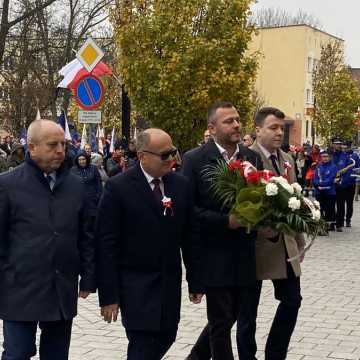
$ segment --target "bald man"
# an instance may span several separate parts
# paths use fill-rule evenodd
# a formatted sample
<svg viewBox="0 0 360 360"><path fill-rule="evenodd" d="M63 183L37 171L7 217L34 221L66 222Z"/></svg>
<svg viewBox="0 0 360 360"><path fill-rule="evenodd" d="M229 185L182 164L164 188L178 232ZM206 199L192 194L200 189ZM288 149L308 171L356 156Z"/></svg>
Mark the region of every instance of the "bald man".
<svg viewBox="0 0 360 360"><path fill-rule="evenodd" d="M72 319L76 316L78 295L86 299L90 292L95 291L94 246L93 236L87 230L87 217L83 209L84 197L83 185L77 177L71 174L63 167L65 140L64 132L60 126L49 120L38 120L29 125L27 142L29 151L23 164L17 167L12 172L0 175L0 317L3 321L4 349L1 360L28 360L36 354L36 334L38 325L41 330L39 354L41 360L67 360L71 335ZM78 294L78 280L81 275L80 290Z"/></svg>
<svg viewBox="0 0 360 360"><path fill-rule="evenodd" d="M202 293L201 285L197 282L199 251L198 241L192 226L192 203L188 181L180 175L171 171L177 150L168 134L158 129L148 129L137 136L138 164L126 172L110 179L106 184L104 194L100 203L97 224L97 262L99 297L102 315L107 322L116 321L119 308L129 342L127 360L160 360L165 354L175 340L180 316L182 267L181 266L181 252L186 268L191 302L197 303L201 301Z"/></svg>

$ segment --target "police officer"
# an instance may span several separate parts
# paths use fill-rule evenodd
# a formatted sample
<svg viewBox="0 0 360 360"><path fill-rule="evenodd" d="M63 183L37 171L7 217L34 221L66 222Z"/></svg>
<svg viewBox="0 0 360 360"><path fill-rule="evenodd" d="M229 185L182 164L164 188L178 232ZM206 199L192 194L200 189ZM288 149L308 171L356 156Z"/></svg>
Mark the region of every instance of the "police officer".
<svg viewBox="0 0 360 360"><path fill-rule="evenodd" d="M321 211L324 218L328 225L328 229L331 231L335 231L336 211L335 213L336 197L336 193L335 180L337 173L337 167L330 160L330 156L328 150L322 150L320 153L320 162L315 169L313 182L315 193L315 197L320 203Z"/></svg>

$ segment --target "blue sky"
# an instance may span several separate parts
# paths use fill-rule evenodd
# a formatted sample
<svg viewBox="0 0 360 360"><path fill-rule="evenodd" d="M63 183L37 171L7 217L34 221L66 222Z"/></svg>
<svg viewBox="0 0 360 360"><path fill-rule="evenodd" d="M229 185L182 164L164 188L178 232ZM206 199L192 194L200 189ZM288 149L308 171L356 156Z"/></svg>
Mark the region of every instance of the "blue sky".
<svg viewBox="0 0 360 360"><path fill-rule="evenodd" d="M346 62L353 67L360 68L360 8L360 0L344 0L340 1L336 0L258 0L257 4L253 5L252 10L255 11L260 8L277 7L285 10L293 14L297 13L299 9L311 14L319 19L324 31L341 38L345 40L346 54Z"/></svg>

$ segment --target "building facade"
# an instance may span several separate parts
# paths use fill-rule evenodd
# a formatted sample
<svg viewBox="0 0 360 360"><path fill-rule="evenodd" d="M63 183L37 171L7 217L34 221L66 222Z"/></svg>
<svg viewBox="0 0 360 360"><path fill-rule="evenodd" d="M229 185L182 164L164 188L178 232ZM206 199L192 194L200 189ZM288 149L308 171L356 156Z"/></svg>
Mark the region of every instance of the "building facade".
<svg viewBox="0 0 360 360"><path fill-rule="evenodd" d="M343 42L343 40L327 33L306 25L293 25L291 26L260 28L252 40L250 47L251 52L260 51L259 68L255 86L259 97L263 100L266 105L278 107L286 114L285 140L290 144L300 145L306 142L316 143L316 136L311 119L314 106L314 97L312 85L313 71L319 61L321 52L321 46L335 40Z"/></svg>

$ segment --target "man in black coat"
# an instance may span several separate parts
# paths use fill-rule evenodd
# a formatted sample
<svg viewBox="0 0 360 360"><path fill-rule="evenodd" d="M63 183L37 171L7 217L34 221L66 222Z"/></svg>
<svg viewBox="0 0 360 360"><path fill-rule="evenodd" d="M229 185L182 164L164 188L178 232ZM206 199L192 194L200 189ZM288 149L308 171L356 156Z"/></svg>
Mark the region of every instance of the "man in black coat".
<svg viewBox="0 0 360 360"><path fill-rule="evenodd" d="M261 158L254 152L240 144L240 119L238 113L231 103L225 102L218 102L209 107L208 118L208 125L212 138L205 144L186 153L183 159L183 174L190 179L193 188L196 218L200 226L202 259L201 264L202 273L201 277L205 290L207 301L207 314L209 322L203 332L188 359L209 358L216 360L234 360L231 343L231 328L237 320L237 342L239 358L243 360L255 360L256 348L255 336L257 308L259 296L259 285L256 281L255 254L256 231L252 231L248 233L242 228L233 215L229 215L229 209L223 208L222 204L213 195L210 190L210 182L204 177L204 173L208 167L217 163L220 159L229 163L234 160L240 159L249 161L261 171L262 167Z"/></svg>
<svg viewBox="0 0 360 360"><path fill-rule="evenodd" d="M37 353L35 345L37 326L41 327L40 348L40 360L68 360L72 321L77 312L78 286L78 278L80 273L80 297L86 298L90 292L95 291L94 247L92 234L86 231L86 218L83 207L84 196L83 187L79 179L62 168L65 142L63 129L58 125L49 120L40 120L32 123L28 130L28 143L29 153L25 162L9 173L0 175L0 317L3 321L4 349L1 360L28 360Z"/></svg>
<svg viewBox="0 0 360 360"><path fill-rule="evenodd" d="M148 129L137 136L137 145L139 162L124 173L111 178L106 184L103 196L100 202L97 223L97 265L99 298L102 315L107 322L116 321L119 306L129 342L128 349L128 360L160 360L175 340L180 316L182 269L181 264L181 250L186 268L190 295L192 302L197 303L201 301L201 285L196 278L199 253L196 233L191 224L193 205L189 183L184 177L171 171L176 151L168 134L158 129Z"/></svg>

